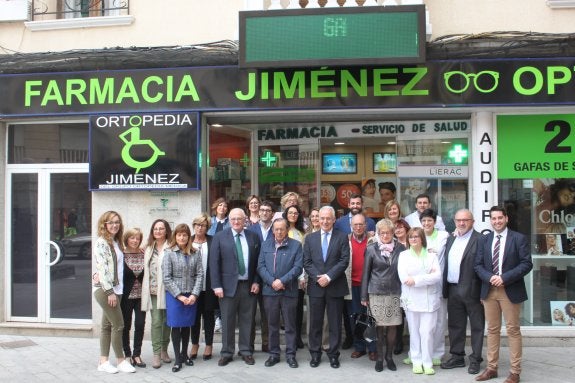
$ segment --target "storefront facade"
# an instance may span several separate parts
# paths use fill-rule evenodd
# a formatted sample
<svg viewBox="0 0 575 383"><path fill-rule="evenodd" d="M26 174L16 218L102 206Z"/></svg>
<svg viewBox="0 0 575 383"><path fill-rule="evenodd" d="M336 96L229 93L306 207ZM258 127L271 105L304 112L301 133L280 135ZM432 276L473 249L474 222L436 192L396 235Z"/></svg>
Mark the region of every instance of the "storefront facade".
<svg viewBox="0 0 575 383"><path fill-rule="evenodd" d="M139 226L146 234L153 219L164 218L173 223L189 222L219 197L225 197L232 207L245 207L245 199L253 193L276 203L288 191L298 192L304 199L304 212L327 203L343 214L350 193L363 193L370 216L382 217L378 184L393 181L405 216L414 210L414 196L427 192L450 231L456 209L471 208L479 231L490 230L488 211L493 204L504 204L510 211L510 227L530 237L535 270L527 277L529 297L521 314L526 329L548 327L569 334L571 319L564 306L575 299L575 165L571 151L575 150L573 72L575 58L430 61L424 64L396 66L274 70L239 69L235 66L48 73L0 76L0 116L7 161L3 164L5 233L4 322L92 324L94 316L88 282L92 269L89 246L98 216L105 210L118 210L128 226ZM95 155L95 144L121 152L129 142L118 137L135 126L145 140L155 133L150 159L172 144L176 162L160 171L150 165L136 165L115 173L123 175L99 183L94 181L95 168L108 158ZM98 117L111 123L99 127L117 130L105 137L96 134ZM193 135L182 136L173 132L175 126L182 132L195 128ZM167 144L159 144L160 137L167 137ZM118 169L112 161L105 169Z"/></svg>

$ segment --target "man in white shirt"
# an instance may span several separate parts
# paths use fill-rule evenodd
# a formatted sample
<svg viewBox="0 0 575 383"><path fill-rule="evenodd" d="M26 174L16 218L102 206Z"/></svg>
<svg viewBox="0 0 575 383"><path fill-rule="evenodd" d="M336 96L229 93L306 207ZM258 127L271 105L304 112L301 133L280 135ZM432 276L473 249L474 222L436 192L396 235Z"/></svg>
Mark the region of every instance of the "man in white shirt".
<svg viewBox="0 0 575 383"><path fill-rule="evenodd" d="M410 225L411 228L416 227L421 227L420 216L423 211L432 207L429 195L425 194L420 194L416 197L416 201L415 206L417 210L405 217L406 222ZM445 225L440 215L437 215L436 223L435 228L439 230L445 230Z"/></svg>

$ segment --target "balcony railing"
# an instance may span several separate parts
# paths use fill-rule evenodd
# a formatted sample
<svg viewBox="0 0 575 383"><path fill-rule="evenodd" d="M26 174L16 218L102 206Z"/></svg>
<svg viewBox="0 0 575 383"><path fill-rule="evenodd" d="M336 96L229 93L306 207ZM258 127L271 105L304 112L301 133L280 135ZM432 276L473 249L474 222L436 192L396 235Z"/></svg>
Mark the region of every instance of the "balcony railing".
<svg viewBox="0 0 575 383"><path fill-rule="evenodd" d="M423 0L263 0L264 5L264 9L272 10L273 9L289 9L308 8L331 7L346 7L369 6L375 6L380 5L384 6L403 5L424 4Z"/></svg>
<svg viewBox="0 0 575 383"><path fill-rule="evenodd" d="M43 20L64 19L106 16L117 16L129 14L129 0L32 0L31 4L32 8L32 20L36 21Z"/></svg>

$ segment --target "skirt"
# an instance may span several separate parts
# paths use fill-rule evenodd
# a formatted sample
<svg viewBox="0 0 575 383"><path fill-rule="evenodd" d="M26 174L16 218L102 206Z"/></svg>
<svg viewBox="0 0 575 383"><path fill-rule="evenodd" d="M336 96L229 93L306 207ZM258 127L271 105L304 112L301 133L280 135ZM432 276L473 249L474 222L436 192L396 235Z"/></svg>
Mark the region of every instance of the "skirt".
<svg viewBox="0 0 575 383"><path fill-rule="evenodd" d="M400 302L400 295L389 295L369 294L369 303L372 314L376 320L376 326L394 326L402 324L402 316Z"/></svg>
<svg viewBox="0 0 575 383"><path fill-rule="evenodd" d="M167 325L170 327L192 327L195 323L197 307L197 302L192 305L185 305L177 299L167 292L166 293L166 303ZM182 294L187 297L192 294Z"/></svg>

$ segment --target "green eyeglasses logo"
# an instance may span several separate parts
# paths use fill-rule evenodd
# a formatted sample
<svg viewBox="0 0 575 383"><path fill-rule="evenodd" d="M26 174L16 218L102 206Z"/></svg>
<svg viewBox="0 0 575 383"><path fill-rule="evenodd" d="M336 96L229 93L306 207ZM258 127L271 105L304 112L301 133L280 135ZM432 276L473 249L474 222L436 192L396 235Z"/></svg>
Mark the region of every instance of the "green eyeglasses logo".
<svg viewBox="0 0 575 383"><path fill-rule="evenodd" d="M460 71L452 71L444 73L444 80L446 88L453 93L459 94L465 92L469 87L471 80L473 80L473 84L476 90L481 93L489 93L495 90L498 86L499 76L499 72L486 70L476 73L467 73Z"/></svg>
<svg viewBox="0 0 575 383"><path fill-rule="evenodd" d="M158 148L156 144L151 139L140 139L140 133L141 117L137 116L132 116L130 119L130 124L132 127L118 136L126 145L122 148L121 155L122 159L127 166L134 168L136 173L139 173L141 169L147 168L153 165L161 155L165 155L165 152ZM144 161L140 161L136 160L131 156L130 152L133 146L137 146L138 145L148 145L152 151L150 158Z"/></svg>

